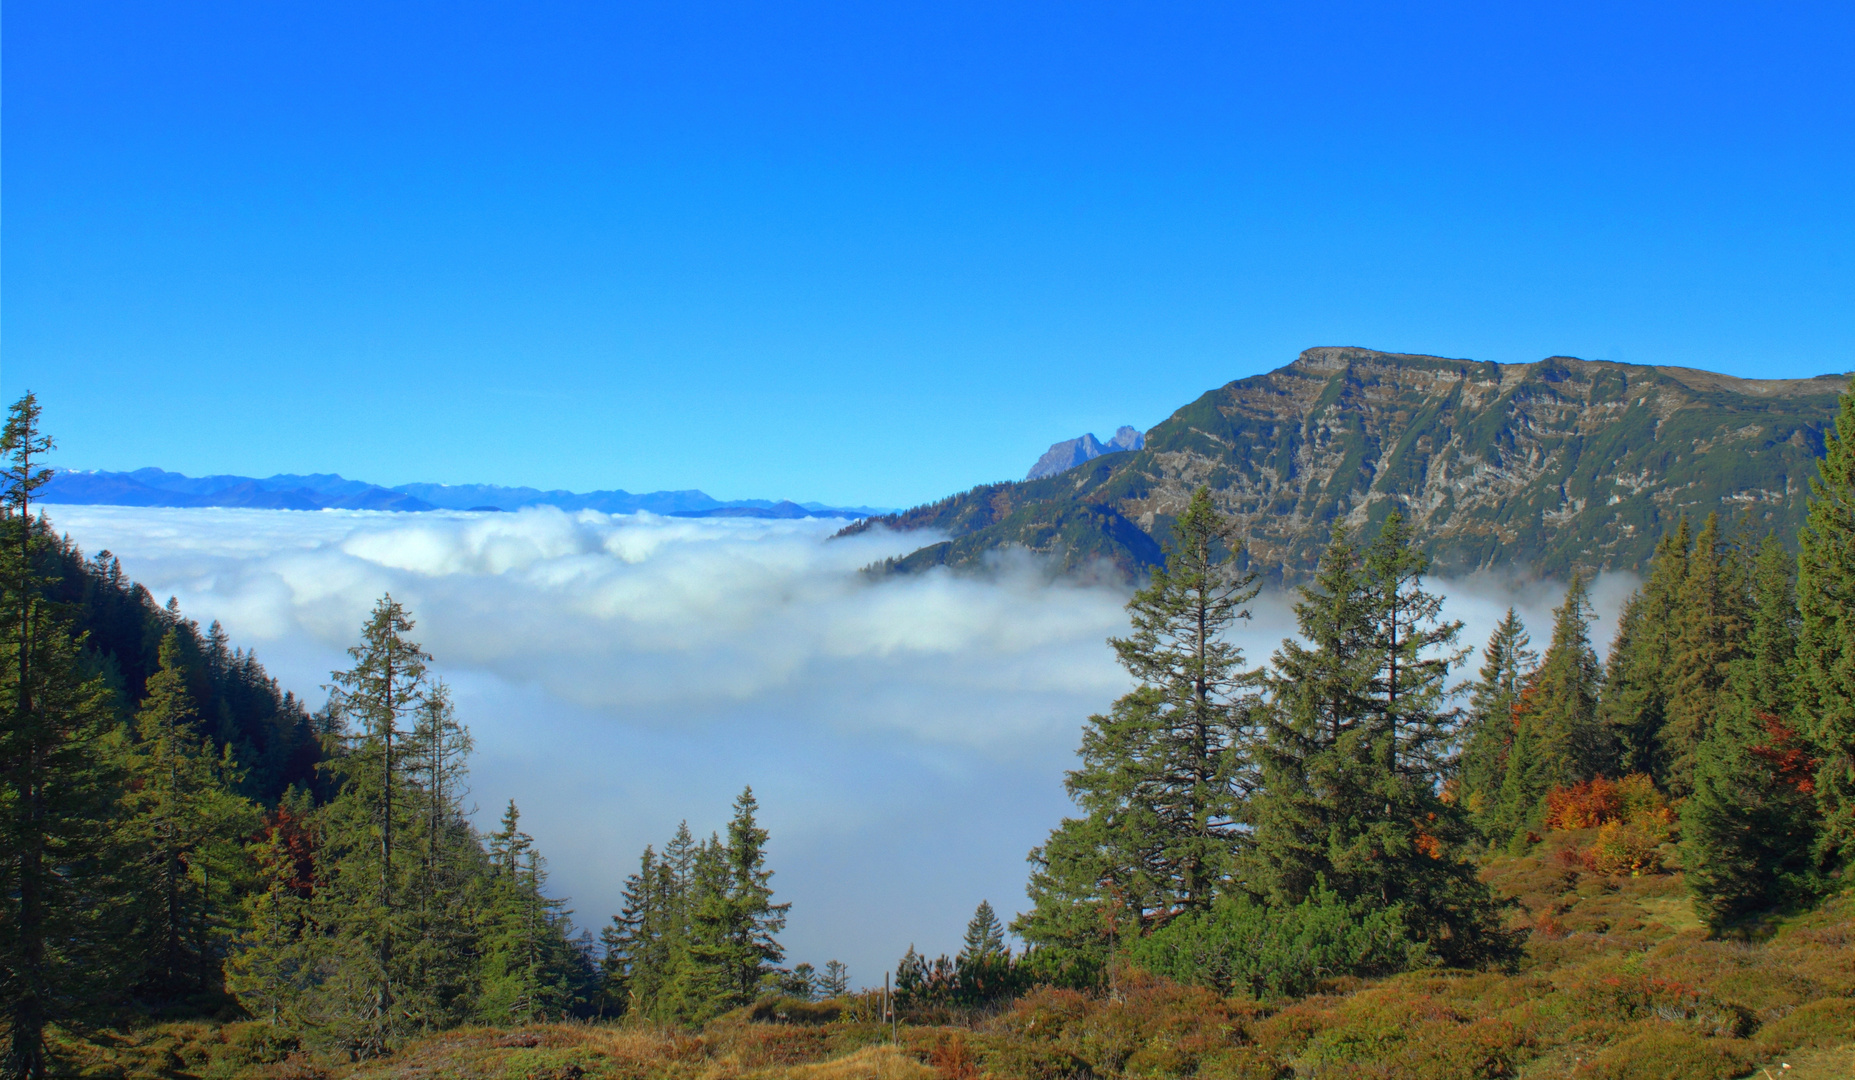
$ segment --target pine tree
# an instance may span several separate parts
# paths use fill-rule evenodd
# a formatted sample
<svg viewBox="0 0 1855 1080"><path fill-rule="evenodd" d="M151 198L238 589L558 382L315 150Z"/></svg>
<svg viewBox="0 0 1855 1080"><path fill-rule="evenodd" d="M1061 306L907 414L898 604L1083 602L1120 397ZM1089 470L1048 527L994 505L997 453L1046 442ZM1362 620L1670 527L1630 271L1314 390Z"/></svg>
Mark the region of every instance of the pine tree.
<svg viewBox="0 0 1855 1080"><path fill-rule="evenodd" d="M1514 732L1514 714L1524 684L1539 657L1529 647L1531 639L1511 606L1483 649L1483 662L1477 681L1471 686L1457 791L1460 802L1484 838L1493 838L1497 831L1494 826Z"/></svg>
<svg viewBox="0 0 1855 1080"><path fill-rule="evenodd" d="M1330 845L1333 824L1347 817L1341 802L1349 786L1337 770L1341 755L1366 739L1365 725L1372 710L1371 686L1379 665L1372 639L1373 601L1351 536L1344 526L1335 526L1312 582L1302 587L1295 609L1301 640L1285 639L1273 658L1271 710L1261 789L1253 805L1255 855L1249 879L1254 890L1274 903L1296 904L1336 876Z"/></svg>
<svg viewBox="0 0 1855 1080"><path fill-rule="evenodd" d="M765 867L768 833L756 821L757 803L749 786L736 800L724 852L724 887L694 912L694 918L704 926L703 946L694 953L696 962L719 968L725 990L721 1005L743 1004L752 1001L762 980L785 956L776 936L784 927L790 904L772 904L771 871Z"/></svg>
<svg viewBox="0 0 1855 1080"><path fill-rule="evenodd" d="M654 994L651 976L653 946L660 931L661 913L658 909L658 861L654 849L647 845L641 858L639 870L627 877L622 893L622 909L601 932L601 941L604 951L601 963L601 1012L618 1017L634 1009L641 995L647 999Z"/></svg>
<svg viewBox="0 0 1855 1080"><path fill-rule="evenodd" d="M54 552L48 524L32 517L32 499L51 476L39 461L54 445L39 428L40 406L29 392L11 407L0 438L0 634L0 830L0 1009L6 1017L7 1043L0 1065L8 1076L37 1078L48 1074L45 1027L84 1016L119 991L122 882L113 876L109 828L120 783L112 763L112 698L102 678L81 673L80 644L47 596L49 581L39 565Z"/></svg>
<svg viewBox="0 0 1855 1080"><path fill-rule="evenodd" d="M545 865L530 836L519 829L519 809L511 799L499 830L489 837L492 867L491 894L486 906L481 989L477 1009L479 1018L491 1024L521 1024L562 1017L574 1004L575 953L566 936L567 916L563 903L545 896Z"/></svg>
<svg viewBox="0 0 1855 1080"><path fill-rule="evenodd" d="M1741 657L1747 633L1745 583L1737 552L1721 533L1717 514L1710 514L1694 541L1679 594L1668 673L1670 679L1666 721L1661 731L1662 756L1667 768L1666 788L1675 796L1684 797L1692 791L1697 750L1722 711L1731 667Z"/></svg>
<svg viewBox="0 0 1855 1080"><path fill-rule="evenodd" d="M305 793L293 788L273 813L254 852L260 868L259 886L244 900L244 929L227 964L226 987L250 1015L288 1029L300 1028L305 1020L299 1008L310 999L319 982L317 939L310 900L316 887L315 852L309 824L314 811Z"/></svg>
<svg viewBox="0 0 1855 1080"><path fill-rule="evenodd" d="M1006 951L1003 927L989 901L982 900L970 921L963 937L963 946L959 955L961 959L978 959L1003 955Z"/></svg>
<svg viewBox="0 0 1855 1080"><path fill-rule="evenodd" d="M1139 936L1143 924L1142 913L1149 906L1144 894L1136 891L1146 880L1137 870L1109 857L1110 846L1101 839L1108 826L1092 818L1064 818L1043 845L1033 848L1026 859L1033 865L1026 888L1033 905L1012 922L1011 930L1033 946L1038 963L1052 969L1045 973L1053 982L1093 984L1099 975L1110 970L1119 943Z"/></svg>
<svg viewBox="0 0 1855 1080"><path fill-rule="evenodd" d="M1461 853L1470 834L1461 809L1442 798L1454 714L1446 708L1448 672L1465 654L1454 647L1461 624L1441 619L1441 599L1422 588L1428 560L1415 549L1400 515L1392 513L1362 560L1338 528L1316 579L1297 606L1303 636L1313 647L1286 640L1276 657L1277 719L1271 726L1263 799L1257 801L1257 879L1275 903L1298 904L1319 889L1330 888L1346 903L1398 912L1413 939L1425 941L1449 964L1474 964L1506 958L1512 945L1498 926L1492 897Z"/></svg>
<svg viewBox="0 0 1855 1080"><path fill-rule="evenodd" d="M407 823L406 848L417 854L417 883L410 900L409 936L403 947L408 984L420 990L423 1026L445 1026L462 1020L470 1012L478 957L473 925L474 908L473 881L479 874L480 847L463 810L468 757L474 745L469 732L456 718L448 687L439 681L421 696L404 758L415 814Z"/></svg>
<svg viewBox="0 0 1855 1080"><path fill-rule="evenodd" d="M1587 633L1592 616L1582 573L1575 573L1561 606L1556 609L1552 641L1538 667L1530 675L1515 706L1515 731L1498 810L1492 821L1496 835L1521 836L1535 824L1541 802L1548 791L1587 780L1609 770L1615 757L1598 716L1601 670Z"/></svg>
<svg viewBox="0 0 1855 1080"><path fill-rule="evenodd" d="M1842 867L1855 860L1855 446L1855 394L1844 394L1834 431L1826 434L1825 456L1818 462L1819 476L1812 480L1807 522L1801 533L1797 589L1800 617L1797 642L1797 709L1819 762L1814 789L1823 814L1822 839L1824 854L1833 866Z"/></svg>
<svg viewBox="0 0 1855 1080"><path fill-rule="evenodd" d="M988 901L982 900L968 924L961 949L953 963L954 998L964 1004L982 1004L1011 992L1015 984L1013 959L1004 939L1004 929Z"/></svg>
<svg viewBox="0 0 1855 1080"><path fill-rule="evenodd" d="M200 731L182 660L179 634L171 630L161 641L158 666L135 720L137 740L126 756L129 787L122 806L126 817L121 838L135 863L137 924L132 936L144 949L133 979L140 994L161 1001L216 991L223 982L220 967L225 926L218 914L235 906L234 888L248 873L243 840L259 827L257 808L233 792L239 778L228 749L219 755Z"/></svg>
<svg viewBox="0 0 1855 1080"><path fill-rule="evenodd" d="M409 854L400 843L421 824L422 801L409 772L410 747L401 721L418 710L426 692L426 653L406 636L414 628L409 613L389 596L379 600L363 629L361 642L348 650L354 666L333 674L329 705L350 744L329 766L341 779L340 793L320 814L325 837L319 870L324 883L316 895L323 962L333 973L318 988L323 1000L317 1011L337 1042L361 1057L384 1053L405 1033L437 1023L440 1011L407 946L416 940L421 863L416 846Z"/></svg>
<svg viewBox="0 0 1855 1080"><path fill-rule="evenodd" d="M1776 535L1766 534L1753 559L1750 587L1750 631L1745 647L1749 662L1732 686L1741 703L1752 712L1765 712L1786 720L1793 715L1796 700L1797 644L1799 621L1795 579L1797 563Z"/></svg>
<svg viewBox="0 0 1855 1080"><path fill-rule="evenodd" d="M1673 684L1675 635L1680 623L1680 595L1686 579L1693 532L1684 516L1673 531L1661 537L1651 560L1649 580L1626 603L1610 653L1599 703L1599 719L1617 747L1620 773L1646 773L1666 788L1669 775L1668 749L1663 736Z"/></svg>
<svg viewBox="0 0 1855 1080"><path fill-rule="evenodd" d="M1817 838L1814 763L1797 731L1785 720L1792 697L1791 675L1795 640L1795 600L1789 555L1775 539L1768 536L1755 561L1750 631L1746 638L1746 654L1734 660L1718 710L1697 750L1692 794L1681 806L1684 875L1700 914L1715 931L1751 916L1808 897L1816 887L1814 849Z"/></svg>
<svg viewBox="0 0 1855 1080"><path fill-rule="evenodd" d="M1060 937L1073 937L1075 918L1054 909L1079 908L1082 921L1093 922L1102 883L1109 880L1138 925L1209 904L1227 884L1248 834L1242 825L1245 804L1256 780L1257 678L1227 634L1257 593L1254 576L1236 568L1242 550L1232 523L1215 509L1208 489L1200 488L1176 523L1166 564L1128 603L1133 633L1111 640L1119 660L1139 685L1114 703L1109 716L1092 716L1084 730L1080 767L1068 775L1065 788L1086 814L1090 863L1106 862L1078 879L1048 870L1072 858L1065 850L1079 831L1065 823L1032 858L1045 860L1045 869L1033 887L1036 907L1024 922L1031 939L1055 945Z"/></svg>

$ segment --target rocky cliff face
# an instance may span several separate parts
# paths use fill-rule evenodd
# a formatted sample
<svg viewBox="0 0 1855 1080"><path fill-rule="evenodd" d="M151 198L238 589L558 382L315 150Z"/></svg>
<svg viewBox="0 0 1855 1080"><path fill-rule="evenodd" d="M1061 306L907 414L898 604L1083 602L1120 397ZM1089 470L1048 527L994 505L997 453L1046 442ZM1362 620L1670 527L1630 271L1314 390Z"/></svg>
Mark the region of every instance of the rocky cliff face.
<svg viewBox="0 0 1855 1080"><path fill-rule="evenodd" d="M1035 480L1059 474L1104 454L1143 449L1145 436L1134 427L1123 425L1117 431L1114 437L1106 443L1099 441L1092 433L1054 444L1039 458L1027 475L1026 480Z"/></svg>
<svg viewBox="0 0 1855 1080"><path fill-rule="evenodd" d="M1294 580L1311 571L1335 522L1370 531L1395 508L1404 513L1443 574L1501 567L1554 575L1582 567L1641 569L1661 532L1679 518L1716 510L1788 536L1801 523L1810 479L1847 377L1751 381L1707 372L1552 357L1534 364L1508 365L1348 348L1317 348L1278 370L1211 390L1147 433L1143 450L1100 457L1049 478L994 485L855 527L934 528L954 537L902 559L899 569L977 562L989 551L1016 544L1055 555L1068 566L1104 557L1133 572L1158 560L1173 518L1201 483L1243 524L1254 564L1270 576Z"/></svg>

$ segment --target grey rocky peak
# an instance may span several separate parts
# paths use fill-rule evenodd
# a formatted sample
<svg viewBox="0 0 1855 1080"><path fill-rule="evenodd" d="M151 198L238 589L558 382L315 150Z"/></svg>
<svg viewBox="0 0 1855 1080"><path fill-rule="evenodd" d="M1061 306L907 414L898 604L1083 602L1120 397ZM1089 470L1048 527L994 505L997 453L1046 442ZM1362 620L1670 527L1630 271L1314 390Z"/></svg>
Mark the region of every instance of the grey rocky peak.
<svg viewBox="0 0 1855 1080"><path fill-rule="evenodd" d="M1038 460L1027 475L1026 480L1035 480L1059 474L1105 454L1141 449L1144 445L1144 436L1135 428L1124 425L1118 428L1112 440L1104 443L1091 433L1052 445Z"/></svg>

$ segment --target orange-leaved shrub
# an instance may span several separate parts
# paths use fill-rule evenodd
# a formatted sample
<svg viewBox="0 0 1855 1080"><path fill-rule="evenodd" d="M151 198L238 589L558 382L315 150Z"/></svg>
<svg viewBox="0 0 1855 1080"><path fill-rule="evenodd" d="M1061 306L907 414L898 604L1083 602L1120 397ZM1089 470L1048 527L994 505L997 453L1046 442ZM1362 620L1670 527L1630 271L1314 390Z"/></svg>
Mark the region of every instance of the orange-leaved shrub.
<svg viewBox="0 0 1855 1080"><path fill-rule="evenodd" d="M1601 777L1548 792L1545 825L1550 829L1564 831L1595 828L1598 833L1587 850L1562 852L1562 860L1599 873L1633 873L1658 871L1662 866L1661 849L1673 839L1674 811L1646 774L1634 773L1615 781Z"/></svg>

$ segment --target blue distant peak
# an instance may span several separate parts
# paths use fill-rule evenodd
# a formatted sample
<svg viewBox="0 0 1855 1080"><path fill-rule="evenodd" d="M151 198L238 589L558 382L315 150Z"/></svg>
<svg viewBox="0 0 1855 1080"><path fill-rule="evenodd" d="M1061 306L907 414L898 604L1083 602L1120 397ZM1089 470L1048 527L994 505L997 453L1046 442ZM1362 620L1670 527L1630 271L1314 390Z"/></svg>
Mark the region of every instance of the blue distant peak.
<svg viewBox="0 0 1855 1080"><path fill-rule="evenodd" d="M229 475L191 477L153 467L126 472L58 470L39 498L46 503L162 507L223 507L306 510L353 509L412 512L444 509L468 511L512 511L528 506L552 506L567 510L589 509L607 513L647 512L673 516L783 518L819 517L860 518L887 511L872 507L833 507L818 503L762 500L719 501L698 490L665 491L637 494L616 490L583 493L497 485L412 483L388 488L331 474L279 474L263 479Z"/></svg>

